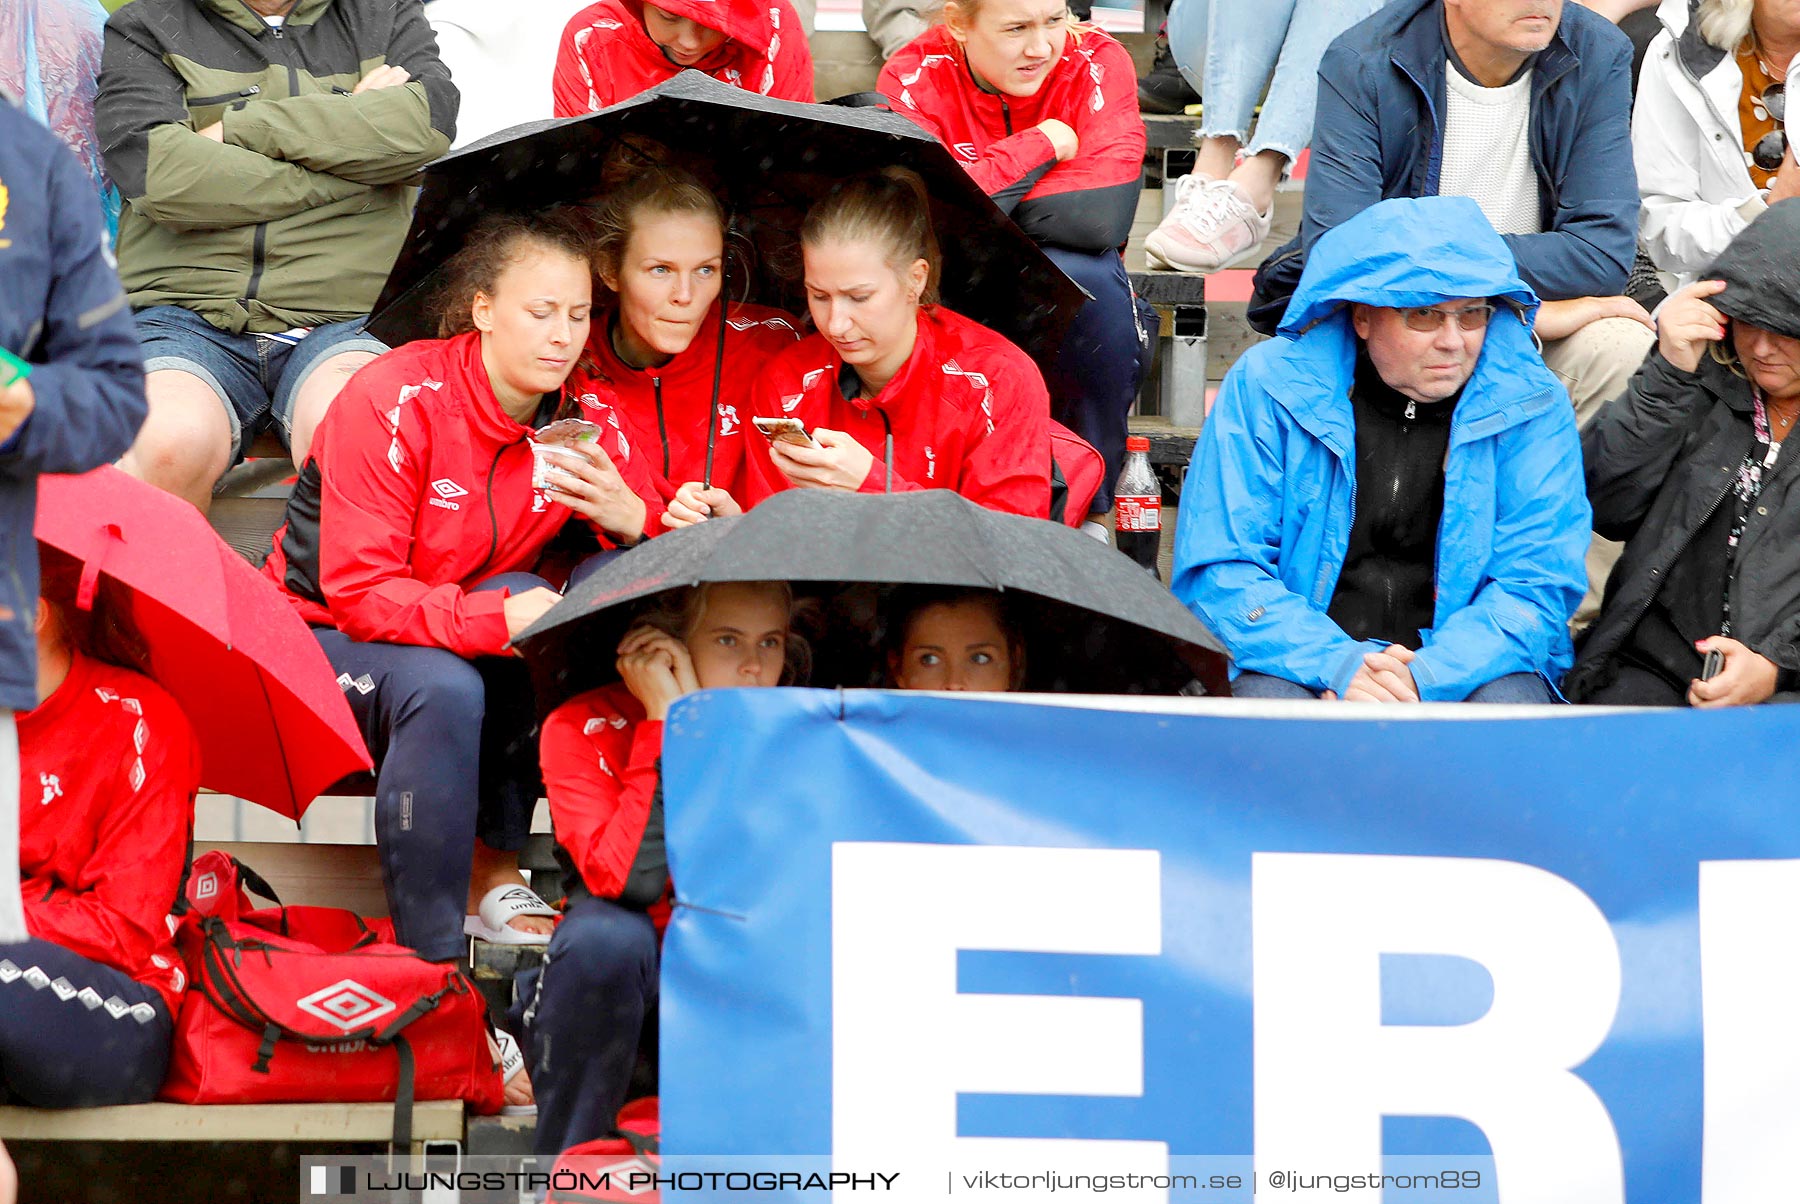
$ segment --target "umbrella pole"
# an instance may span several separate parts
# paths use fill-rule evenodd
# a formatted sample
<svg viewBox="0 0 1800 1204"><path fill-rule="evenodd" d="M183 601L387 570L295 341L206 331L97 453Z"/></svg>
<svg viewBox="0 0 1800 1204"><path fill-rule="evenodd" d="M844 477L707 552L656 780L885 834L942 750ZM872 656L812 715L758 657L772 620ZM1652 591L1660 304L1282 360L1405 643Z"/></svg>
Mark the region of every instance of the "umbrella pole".
<svg viewBox="0 0 1800 1204"><path fill-rule="evenodd" d="M730 240L735 222L735 218L728 218L724 233L720 275L719 320L710 411L703 487L710 490L712 486L716 441L718 432L722 370L725 351L725 339L729 308L729 264Z"/></svg>

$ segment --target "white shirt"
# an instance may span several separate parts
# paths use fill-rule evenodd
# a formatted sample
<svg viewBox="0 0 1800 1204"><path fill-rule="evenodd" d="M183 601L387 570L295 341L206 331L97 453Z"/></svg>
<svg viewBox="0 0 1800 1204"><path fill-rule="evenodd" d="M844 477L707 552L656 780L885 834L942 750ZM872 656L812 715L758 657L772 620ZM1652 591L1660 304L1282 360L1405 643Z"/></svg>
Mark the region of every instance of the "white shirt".
<svg viewBox="0 0 1800 1204"><path fill-rule="evenodd" d="M1526 70L1516 80L1497 88L1486 88L1466 78L1452 61L1447 64L1446 111L1438 194L1474 199L1498 233L1505 235L1542 233L1538 179L1532 164L1529 137L1532 70Z"/></svg>

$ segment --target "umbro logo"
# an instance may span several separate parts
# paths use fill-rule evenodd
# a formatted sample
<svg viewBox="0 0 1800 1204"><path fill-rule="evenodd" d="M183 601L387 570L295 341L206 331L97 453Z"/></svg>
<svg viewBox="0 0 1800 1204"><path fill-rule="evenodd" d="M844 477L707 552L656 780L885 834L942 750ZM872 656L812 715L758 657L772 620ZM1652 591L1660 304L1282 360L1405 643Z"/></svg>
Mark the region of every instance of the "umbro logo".
<svg viewBox="0 0 1800 1204"><path fill-rule="evenodd" d="M460 505L453 500L467 495L469 490L447 477L432 482L430 488L437 496L426 499L431 505L455 511L460 510Z"/></svg>
<svg viewBox="0 0 1800 1204"><path fill-rule="evenodd" d="M359 677L354 678L346 672L339 675L336 680L341 690L347 691L353 688L363 695L371 693L376 687L370 674L365 673Z"/></svg>
<svg viewBox="0 0 1800 1204"><path fill-rule="evenodd" d="M395 1003L352 979L346 979L295 1001L298 1008L347 1032L397 1009Z"/></svg>

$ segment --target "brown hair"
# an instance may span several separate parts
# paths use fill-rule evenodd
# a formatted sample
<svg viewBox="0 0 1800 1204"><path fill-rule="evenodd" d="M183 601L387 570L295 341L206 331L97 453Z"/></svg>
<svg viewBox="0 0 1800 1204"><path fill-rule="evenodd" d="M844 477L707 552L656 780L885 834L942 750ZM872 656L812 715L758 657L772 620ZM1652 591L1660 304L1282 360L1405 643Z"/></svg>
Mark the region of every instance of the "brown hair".
<svg viewBox="0 0 1800 1204"><path fill-rule="evenodd" d="M723 234L726 224L725 210L715 194L691 173L677 166L654 164L633 174L628 180L610 191L591 212L594 228L593 261L601 276L617 277L628 241L640 221L649 216L690 214L714 220Z"/></svg>
<svg viewBox="0 0 1800 1204"><path fill-rule="evenodd" d="M661 595L636 617L632 626L649 626L683 642L703 624L711 590L722 584L733 584L762 589L778 596L789 618L789 629L785 647L786 659L779 685L804 684L810 676L812 663L810 643L793 628L800 611L790 584L782 581L724 583L712 582L670 591Z"/></svg>
<svg viewBox="0 0 1800 1204"><path fill-rule="evenodd" d="M903 654L914 623L928 609L935 606L981 605L991 612L1007 644L1012 665L1009 688L1016 691L1022 687L1027 670L1025 640L1010 599L1000 591L977 587L955 587L911 586L896 590L889 598L885 607L883 640L890 679L894 677L893 668Z"/></svg>
<svg viewBox="0 0 1800 1204"><path fill-rule="evenodd" d="M148 649L130 618L130 591L115 579L101 574L90 607L84 610L76 605L83 565L72 556L40 543L38 547L40 563L39 599L60 643L89 658L148 674Z"/></svg>
<svg viewBox="0 0 1800 1204"><path fill-rule="evenodd" d="M911 169L891 167L843 181L808 211L799 234L803 247L816 247L828 242L870 243L879 247L888 265L899 274L915 261L923 259L929 267L921 304L937 304L942 260L932 222L927 190L923 179Z"/></svg>
<svg viewBox="0 0 1800 1204"><path fill-rule="evenodd" d="M472 305L477 292L492 296L504 269L518 261L533 247L559 251L583 263L591 260L593 233L578 211L566 205L527 215L502 214L483 219L472 231L461 250L449 260L445 270L447 282L437 296L438 336L444 339L473 330Z"/></svg>

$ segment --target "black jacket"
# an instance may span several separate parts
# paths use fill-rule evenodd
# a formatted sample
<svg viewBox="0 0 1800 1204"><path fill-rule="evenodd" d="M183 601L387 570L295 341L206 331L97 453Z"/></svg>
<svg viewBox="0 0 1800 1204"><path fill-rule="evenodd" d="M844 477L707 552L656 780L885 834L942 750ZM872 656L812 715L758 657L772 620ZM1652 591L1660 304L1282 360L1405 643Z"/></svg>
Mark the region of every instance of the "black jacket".
<svg viewBox="0 0 1800 1204"><path fill-rule="evenodd" d="M1609 404L1583 434L1587 486L1597 533L1629 542L1611 577L1600 617L1585 638L1564 690L1576 702L1609 684L1616 673L1615 658L1654 599L1669 569L1716 508L1729 504L1737 472L1754 439L1749 382L1708 355L1694 374L1683 373L1654 351L1633 379L1627 393ZM1735 637L1785 670L1780 688L1791 689L1792 671L1800 669L1800 438L1792 441L1763 486L1741 540L1731 604Z"/></svg>

